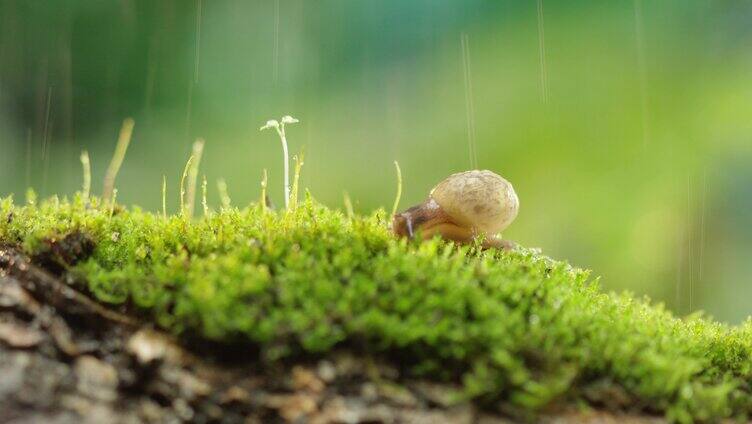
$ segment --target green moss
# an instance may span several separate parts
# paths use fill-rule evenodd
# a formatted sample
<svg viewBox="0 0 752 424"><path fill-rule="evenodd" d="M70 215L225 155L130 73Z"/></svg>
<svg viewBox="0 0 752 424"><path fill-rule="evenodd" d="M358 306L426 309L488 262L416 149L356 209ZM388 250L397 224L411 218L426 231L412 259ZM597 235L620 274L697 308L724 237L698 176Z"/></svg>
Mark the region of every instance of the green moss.
<svg viewBox="0 0 752 424"><path fill-rule="evenodd" d="M625 407L660 412L677 421L710 420L728 416L746 417L752 409L752 396L749 383L752 372L752 322L733 328L700 316L678 319L659 305L625 294L604 294L586 272L525 249L509 253L456 246L436 240L417 244L394 239L386 229L384 210L367 217L348 217L308 199L291 212L272 213L257 207L225 209L193 222L178 216L166 218L136 209L105 211L95 198L87 209L79 196L72 201L49 200L39 204L15 205L10 198L0 201L0 243L19 245L32 255L48 247L44 240L58 239L77 230L88 234L97 245L92 255L70 269L100 301L117 304L126 302L176 334L191 334L222 342L249 342L259 347L265 359L274 360L294 355L323 354L340 345L394 358L412 374L462 382L462 395L482 402L498 404L515 413L533 412L558 401L610 402L609 393L618 390L627 401Z"/></svg>

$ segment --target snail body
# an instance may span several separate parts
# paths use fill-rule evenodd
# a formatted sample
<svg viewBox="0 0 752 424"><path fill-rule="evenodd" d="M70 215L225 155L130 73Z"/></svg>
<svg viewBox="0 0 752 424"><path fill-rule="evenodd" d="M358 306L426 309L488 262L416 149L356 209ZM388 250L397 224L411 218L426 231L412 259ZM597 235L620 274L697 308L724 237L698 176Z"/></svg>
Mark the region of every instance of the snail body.
<svg viewBox="0 0 752 424"><path fill-rule="evenodd" d="M461 243L468 243L479 237L483 237L483 247L493 247L510 248L512 244L498 238L496 234L508 227L517 216L519 209L519 200L511 184L507 180L491 171L485 170L472 170L451 175L434 187L431 191L426 201L394 216L392 228L396 235L412 238L419 234L422 239L428 239L438 235L446 239Z"/></svg>

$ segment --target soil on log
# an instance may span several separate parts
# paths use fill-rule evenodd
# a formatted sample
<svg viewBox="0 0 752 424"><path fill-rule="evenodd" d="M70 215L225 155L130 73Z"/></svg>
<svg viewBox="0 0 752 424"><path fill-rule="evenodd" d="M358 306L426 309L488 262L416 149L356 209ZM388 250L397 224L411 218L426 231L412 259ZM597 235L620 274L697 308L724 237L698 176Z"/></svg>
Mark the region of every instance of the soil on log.
<svg viewBox="0 0 752 424"><path fill-rule="evenodd" d="M385 361L341 351L320 357L278 364L264 364L246 347L229 348L205 342L181 342L132 316L105 307L78 290L68 281L58 254L30 259L11 247L0 247L0 423L52 422L57 423L143 423L192 422L264 423L286 422L315 423L507 423L516 421L499 413L480 409L470 403L452 402L456 386L402 377L398 368ZM536 421L556 423L611 422L658 423L660 418L594 411L586 412L564 409L537 417ZM88 249L85 241L68 240L74 249ZM64 258L64 264L75 261L75 257Z"/></svg>

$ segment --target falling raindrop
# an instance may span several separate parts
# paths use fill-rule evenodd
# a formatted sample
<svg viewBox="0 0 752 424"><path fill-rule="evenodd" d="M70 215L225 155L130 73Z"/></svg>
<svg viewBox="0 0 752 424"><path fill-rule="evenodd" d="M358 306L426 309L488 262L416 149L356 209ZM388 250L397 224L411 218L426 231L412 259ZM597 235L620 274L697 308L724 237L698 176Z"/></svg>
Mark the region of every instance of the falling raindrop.
<svg viewBox="0 0 752 424"><path fill-rule="evenodd" d="M643 23L642 0L634 0L634 10L635 32L637 55L639 78L639 84L641 107L641 121L643 141L643 148L649 144L649 108L647 82L647 70L644 47Z"/></svg>
<svg viewBox="0 0 752 424"><path fill-rule="evenodd" d="M707 169L703 169L702 176L702 185L700 203L700 235L699 254L698 267L699 265L698 276L699 280L702 281L703 277L704 259L705 232L707 187Z"/></svg>
<svg viewBox="0 0 752 424"><path fill-rule="evenodd" d="M199 72L200 50L201 31L202 9L202 0L197 0L196 21L196 30L195 49L194 72L194 83L198 84Z"/></svg>
<svg viewBox="0 0 752 424"><path fill-rule="evenodd" d="M689 305L689 311L693 311L694 271L692 237L692 227L693 223L692 210L692 180L691 175L687 175L687 202L686 206L687 208L686 229L687 251L686 255L688 279Z"/></svg>
<svg viewBox="0 0 752 424"><path fill-rule="evenodd" d="M46 98L45 118L43 130L42 149L42 156L44 159L47 155L48 141L48 136L50 117L51 108L52 86L48 86L48 90Z"/></svg>
<svg viewBox="0 0 752 424"><path fill-rule="evenodd" d="M48 176L50 140L51 125L50 118L51 108L52 86L48 86L45 114L45 120L43 129L42 148L42 165L43 169L42 184L42 193L46 195Z"/></svg>
<svg viewBox="0 0 752 424"><path fill-rule="evenodd" d="M186 138L190 137L191 123L192 104L193 92L194 84L192 79L189 82L187 102L186 119Z"/></svg>
<svg viewBox="0 0 752 424"><path fill-rule="evenodd" d="M472 76L470 59L469 40L467 33L461 33L462 60L465 96L465 102L467 126L469 152L471 169L478 169L476 141L475 118L473 100Z"/></svg>
<svg viewBox="0 0 752 424"><path fill-rule="evenodd" d="M538 30L539 52L541 90L542 100L544 104L548 103L547 73L546 64L544 17L543 4L542 0L537 0L537 16Z"/></svg>
<svg viewBox="0 0 752 424"><path fill-rule="evenodd" d="M25 189L29 189L31 186L31 173L32 151L32 132L31 128L27 128L26 147L26 166L25 185Z"/></svg>
<svg viewBox="0 0 752 424"><path fill-rule="evenodd" d="M280 20L280 0L275 0L274 7L274 33L273 56L273 78L275 85L278 80L279 58L279 42Z"/></svg>

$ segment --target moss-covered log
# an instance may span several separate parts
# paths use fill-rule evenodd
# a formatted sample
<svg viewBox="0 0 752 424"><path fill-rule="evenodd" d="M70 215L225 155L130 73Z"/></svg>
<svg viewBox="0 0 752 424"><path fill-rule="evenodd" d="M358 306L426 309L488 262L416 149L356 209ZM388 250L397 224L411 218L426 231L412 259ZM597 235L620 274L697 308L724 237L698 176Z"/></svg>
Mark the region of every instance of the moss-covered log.
<svg viewBox="0 0 752 424"><path fill-rule="evenodd" d="M588 273L524 248L509 252L455 246L436 240L420 243L394 239L387 230L385 213L348 217L308 199L291 211L277 213L253 206L246 209L226 208L194 221L181 216L165 217L134 208L104 207L95 197L86 204L79 195L72 201L51 200L17 205L10 198L0 202L0 244L19 250L63 278L67 285L126 315L166 330L192 348L243 349L245 361L273 366L301 361L320 361L339 351L376 358L395 368L400 376L455 386L448 402L469 402L481 409L518 417L530 417L560 405L589 405L601 408L663 414L669 419L684 422L746 416L752 409L752 391L749 383L752 372L752 324L731 327L700 316L677 318L660 306L627 294L604 294Z"/></svg>

